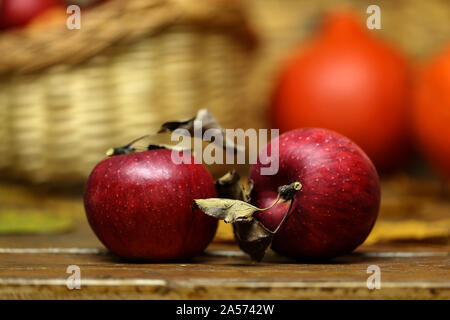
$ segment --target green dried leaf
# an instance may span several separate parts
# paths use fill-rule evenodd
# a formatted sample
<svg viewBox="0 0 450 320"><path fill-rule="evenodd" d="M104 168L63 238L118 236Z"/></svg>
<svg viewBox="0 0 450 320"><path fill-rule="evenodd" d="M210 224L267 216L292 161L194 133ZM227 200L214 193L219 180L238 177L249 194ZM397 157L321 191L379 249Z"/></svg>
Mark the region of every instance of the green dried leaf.
<svg viewBox="0 0 450 320"><path fill-rule="evenodd" d="M35 234L58 233L64 232L70 230L73 226L73 219L69 214L59 213L50 213L45 211L33 210L24 210L0 209L0 235L17 234Z"/></svg>

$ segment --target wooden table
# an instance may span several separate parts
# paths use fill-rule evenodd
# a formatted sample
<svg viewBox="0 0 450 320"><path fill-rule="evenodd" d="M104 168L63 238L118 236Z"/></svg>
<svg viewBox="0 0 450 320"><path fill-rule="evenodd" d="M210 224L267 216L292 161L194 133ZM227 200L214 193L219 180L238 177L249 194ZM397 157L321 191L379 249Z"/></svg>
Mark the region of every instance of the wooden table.
<svg viewBox="0 0 450 320"><path fill-rule="evenodd" d="M408 244L363 246L352 254L338 258L326 264L303 264L269 253L263 263L250 263L249 259L232 244L212 243L204 255L189 261L165 264L129 263L120 260L103 249L85 223L75 231L64 235L44 236L0 236L0 299L155 299L358 299L399 298L450 299L450 275L449 256L450 246L446 244ZM80 290L68 290L66 280L71 275L66 272L69 265L80 266L82 285ZM381 273L381 289L368 290L366 283L368 277L367 268L372 265L379 266Z"/></svg>

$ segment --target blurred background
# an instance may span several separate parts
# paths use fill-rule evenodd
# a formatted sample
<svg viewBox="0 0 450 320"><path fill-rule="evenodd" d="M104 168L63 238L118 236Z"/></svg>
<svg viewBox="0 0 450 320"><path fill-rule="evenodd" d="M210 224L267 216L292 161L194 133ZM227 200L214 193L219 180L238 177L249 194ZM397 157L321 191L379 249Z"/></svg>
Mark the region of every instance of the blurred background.
<svg viewBox="0 0 450 320"><path fill-rule="evenodd" d="M360 145L373 160L382 178L382 203L380 218L366 243L398 241L449 243L450 228L450 2L445 0L413 1L378 1L198 0L0 0L0 234L2 243L45 233L60 242L71 240L60 235L72 235L82 242L93 238L84 215L82 192L85 180L95 165L104 158L106 149L124 144L139 136L156 132L164 121L191 119L199 108L208 108L225 128L280 128L282 132L296 128L313 126L329 128L348 136ZM71 14L65 11L70 3L81 6L81 28L70 30L65 25ZM215 241L232 241L231 228L221 224ZM216 177L226 172L230 167L210 167ZM238 170L244 177L249 167L243 166Z"/></svg>

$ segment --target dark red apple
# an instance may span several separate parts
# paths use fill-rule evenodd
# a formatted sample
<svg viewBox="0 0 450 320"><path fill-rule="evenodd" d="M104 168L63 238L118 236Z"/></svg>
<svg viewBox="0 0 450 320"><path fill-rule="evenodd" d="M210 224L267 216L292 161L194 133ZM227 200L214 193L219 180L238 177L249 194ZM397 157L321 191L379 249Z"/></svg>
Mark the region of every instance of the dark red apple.
<svg viewBox="0 0 450 320"><path fill-rule="evenodd" d="M42 13L52 7L61 6L60 1L56 0L4 0L0 2L0 27L4 28L24 26L25 25L38 15Z"/></svg>
<svg viewBox="0 0 450 320"><path fill-rule="evenodd" d="M217 197L213 179L207 169L202 164L195 164L191 155L181 155L190 158L191 164L175 164L171 158L171 151L163 148L149 151L114 156L106 159L98 164L90 175L85 189L84 198L85 209L89 223L97 236L104 245L119 256L127 259L150 260L168 260L189 258L202 252L213 238L217 227L217 220L206 215L198 209L193 209L193 199Z"/></svg>
<svg viewBox="0 0 450 320"><path fill-rule="evenodd" d="M266 146L267 150L262 150L257 164L252 167L250 177L254 182L254 188L251 195L252 203L261 208L268 207L277 199L278 187L297 181L302 184L302 189L295 195L292 209L273 239L272 249L283 255L299 259L314 259L329 258L348 253L363 243L370 232L377 218L380 201L380 187L378 175L374 166L369 158L357 145L347 138L335 132L323 129L309 128L290 131L283 134L278 138L279 146L279 172L275 175L261 175L261 166L260 157L273 149L274 140ZM256 215L257 219L273 231L280 223L290 204L284 203Z"/></svg>

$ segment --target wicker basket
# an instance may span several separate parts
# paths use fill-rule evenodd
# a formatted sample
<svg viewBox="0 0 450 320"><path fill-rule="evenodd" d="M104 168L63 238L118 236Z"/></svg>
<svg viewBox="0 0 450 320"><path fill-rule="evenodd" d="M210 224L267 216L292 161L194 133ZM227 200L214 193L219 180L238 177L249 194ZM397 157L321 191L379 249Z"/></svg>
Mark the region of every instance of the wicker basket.
<svg viewBox="0 0 450 320"><path fill-rule="evenodd" d="M29 181L76 184L82 181L108 148L125 143L133 138L156 130L163 121L191 117L200 108L209 108L226 127L251 126L253 115L242 108L243 87L255 38L247 25L244 13L238 2L227 0L117 0L108 2L82 14L81 30L69 30L60 24L9 32L0 35L0 154L0 170L4 176L25 178Z"/></svg>

